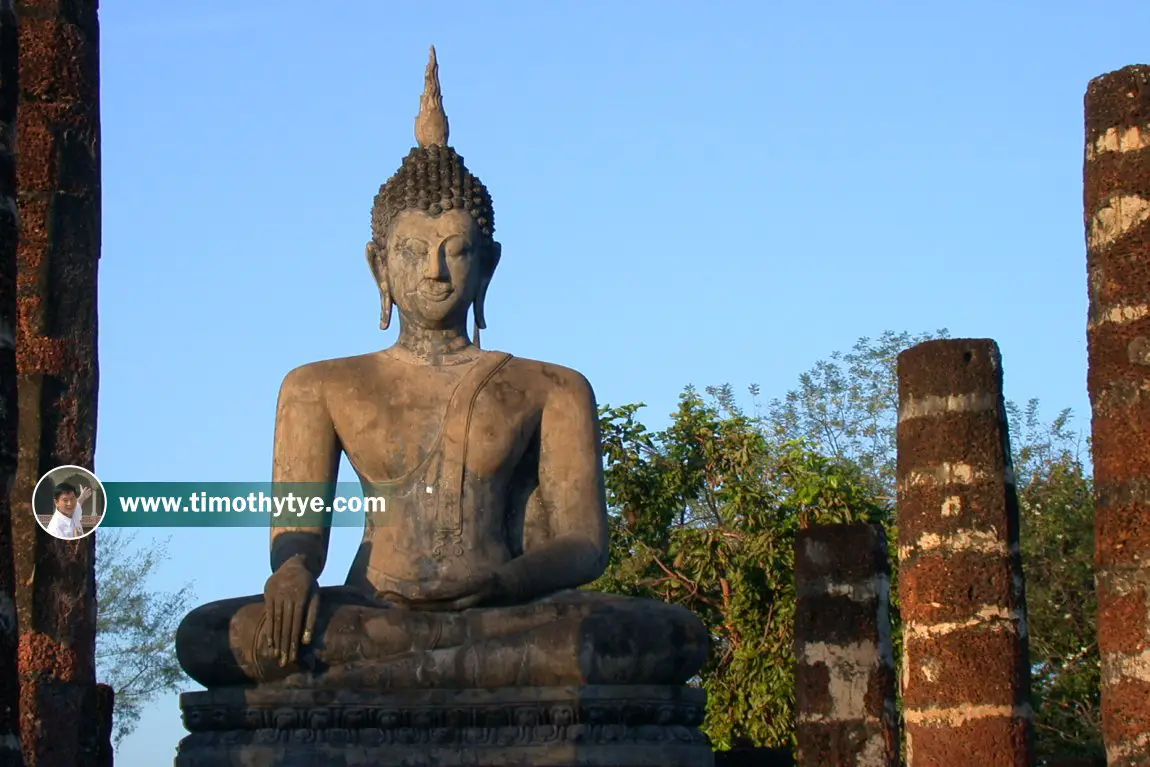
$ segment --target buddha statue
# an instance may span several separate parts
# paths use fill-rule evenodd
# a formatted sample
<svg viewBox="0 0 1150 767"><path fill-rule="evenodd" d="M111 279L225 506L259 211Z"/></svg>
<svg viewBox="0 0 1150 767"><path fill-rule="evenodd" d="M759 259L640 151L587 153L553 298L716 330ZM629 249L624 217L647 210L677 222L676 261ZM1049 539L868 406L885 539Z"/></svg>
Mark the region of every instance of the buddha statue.
<svg viewBox="0 0 1150 767"><path fill-rule="evenodd" d="M397 342L382 351L302 365L285 376L277 404L272 481L279 483L318 483L333 492L341 456L345 454L367 495L386 498L386 512L365 515L364 536L343 586L320 587L331 528L272 526L270 575L261 594L207 604L192 611L177 630L176 651L183 669L209 692L185 694L185 720L194 735L231 716L227 706L247 707L232 729L276 729L252 709L256 699L275 712L303 699L309 711L335 696L357 711L383 704L401 712L414 695L502 695L508 710L560 690L616 690L592 694L625 701L629 689L666 704L649 726L676 724L668 710L687 705L690 728L701 715L700 690L681 691L706 661L708 633L696 616L679 606L579 589L602 575L608 560L608 526L596 398L587 380L573 369L479 348L487 291L501 256L489 192L449 144L433 47L415 131L418 143L375 197L366 260L379 291L384 330L399 310ZM538 727L581 726L576 705L570 714L542 714ZM185 764L220 764L184 743ZM474 340L466 328L474 312Z"/></svg>

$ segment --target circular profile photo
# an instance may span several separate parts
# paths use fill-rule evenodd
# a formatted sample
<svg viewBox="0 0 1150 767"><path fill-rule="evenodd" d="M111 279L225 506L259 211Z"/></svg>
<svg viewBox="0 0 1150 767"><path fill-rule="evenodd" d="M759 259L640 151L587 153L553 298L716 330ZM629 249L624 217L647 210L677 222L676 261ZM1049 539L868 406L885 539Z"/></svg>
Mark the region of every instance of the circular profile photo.
<svg viewBox="0 0 1150 767"><path fill-rule="evenodd" d="M43 476L35 487L33 501L33 510L39 525L49 534L58 539L69 540L84 538L95 530L102 522L106 509L106 495L102 483L92 472L82 467L69 465L55 468Z"/></svg>

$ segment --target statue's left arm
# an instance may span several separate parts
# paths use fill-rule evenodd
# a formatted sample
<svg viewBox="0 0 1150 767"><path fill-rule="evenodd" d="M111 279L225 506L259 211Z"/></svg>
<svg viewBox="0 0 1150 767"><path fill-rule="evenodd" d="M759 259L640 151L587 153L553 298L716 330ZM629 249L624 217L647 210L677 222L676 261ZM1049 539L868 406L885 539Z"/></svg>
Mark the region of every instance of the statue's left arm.
<svg viewBox="0 0 1150 767"><path fill-rule="evenodd" d="M552 389L545 404L539 429L539 455L538 500L548 516L549 540L508 563L498 573L500 587L508 601L520 602L589 583L602 575L608 563L608 529L598 413L593 388L583 376L573 371L565 371L560 383Z"/></svg>

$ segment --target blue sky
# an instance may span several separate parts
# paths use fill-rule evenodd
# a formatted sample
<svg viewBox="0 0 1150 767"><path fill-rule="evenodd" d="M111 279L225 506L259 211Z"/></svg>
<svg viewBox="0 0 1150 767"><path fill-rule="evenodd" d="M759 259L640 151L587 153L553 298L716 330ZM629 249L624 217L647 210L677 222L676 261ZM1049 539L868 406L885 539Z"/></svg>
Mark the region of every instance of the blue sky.
<svg viewBox="0 0 1150 767"><path fill-rule="evenodd" d="M996 338L1003 350L1008 398L1040 397L1049 411L1073 406L1086 427L1085 268L1081 204L1082 98L1088 79L1143 58L1150 6L1131 5L1116 16L1073 2L863 3L697 3L657 0L477 4L202 0L194 4L107 0L102 10L103 250L100 274L100 414L96 469L104 481L249 481L269 478L277 386L288 369L309 361L370 351L391 343L395 333L378 331L378 297L363 259L372 197L409 149L428 45L436 44L453 144L492 191L504 256L489 296L485 346L575 367L588 375L603 403L646 402L659 425L685 384L760 384L766 397L782 395L819 358L888 329ZM259 592L268 573L266 533L234 529L144 531L141 542L171 536L173 555L154 583L161 590L193 580L199 601ZM168 759L182 733L175 695L161 698L117 756L120 767L148 767ZM356 531L339 528L325 583L342 581Z"/></svg>

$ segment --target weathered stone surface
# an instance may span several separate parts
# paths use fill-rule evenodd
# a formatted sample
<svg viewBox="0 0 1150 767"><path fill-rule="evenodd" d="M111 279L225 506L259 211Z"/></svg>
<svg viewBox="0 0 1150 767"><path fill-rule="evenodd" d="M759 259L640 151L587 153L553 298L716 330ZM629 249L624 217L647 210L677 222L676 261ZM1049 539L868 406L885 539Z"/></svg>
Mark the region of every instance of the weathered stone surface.
<svg viewBox="0 0 1150 767"><path fill-rule="evenodd" d="M380 352L305 365L287 374L278 400L273 479L279 483L334 483L341 453L348 456L368 496L386 498L386 512L366 515L364 538L344 586L319 589L317 579L327 555L328 528L272 527L272 572L262 594L203 605L185 618L176 639L178 658L188 674L214 692L245 685L266 696L305 695L317 701L374 689L384 698L441 691L528 700L533 689L610 687L611 710L638 711L654 686L673 688L669 695L702 695L683 687L707 660L708 631L690 611L660 602L577 590L603 573L608 557L607 518L596 396L580 373L556 365L480 349L466 333L472 310L477 330L483 327L485 295L501 255L489 193L450 146L433 52L417 125L419 143L375 198L367 261L380 292L381 327L387 328L397 307L401 326L397 344ZM581 723L565 741L541 745L556 734L486 730L474 737L497 739L475 763L467 725L420 728L436 744L431 757L393 741L343 746L344 728L281 738L269 727L228 734L194 732L184 743L180 764L310 764L321 758L332 764L710 764L711 752L693 725L676 729L641 717L634 723Z"/></svg>
<svg viewBox="0 0 1150 767"><path fill-rule="evenodd" d="M1135 65L1098 77L1089 83L1085 97L1084 217L1086 226L1089 309L1087 332L1089 366L1088 387L1092 405L1092 446L1096 495L1095 555L1099 596L1098 637L1102 660L1102 730L1111 767L1146 767L1150 760L1150 562L1150 390L1150 67Z"/></svg>
<svg viewBox="0 0 1150 767"><path fill-rule="evenodd" d="M928 765L932 767L944 765L1015 766L1034 764L1021 756L1031 748L1033 726L1023 718L999 714L994 711L965 707L961 710L941 712L932 721L908 720L905 727L908 745L913 744L913 764L908 755L908 764Z"/></svg>
<svg viewBox="0 0 1150 767"><path fill-rule="evenodd" d="M531 766L624 765L659 767L709 767L714 762L709 744L697 729L704 717L705 694L699 689L640 686L618 687L506 688L495 690L429 690L388 693L371 692L224 688L181 696L187 736L180 744L175 767L250 767L254 765L353 767L437 765Z"/></svg>
<svg viewBox="0 0 1150 767"><path fill-rule="evenodd" d="M903 697L908 766L984 767L990 765L1029 767L1033 760L1024 584L1019 551L1019 522L1002 391L1001 357L994 341L957 339L926 342L899 356L898 486L900 609L904 624Z"/></svg>
<svg viewBox="0 0 1150 767"><path fill-rule="evenodd" d="M18 122L19 271L17 281L16 363L18 371L19 457L13 494L13 528L20 627L21 729L26 758L31 767L98 764L99 741L95 671L95 615L94 536L75 542L57 541L43 532L32 513L32 496L37 480L47 471L65 463L92 468L95 440L97 387L97 265L100 247L99 60L96 0L26 0L19 4L20 90Z"/></svg>
<svg viewBox="0 0 1150 767"><path fill-rule="evenodd" d="M875 524L813 526L796 533L795 568L797 598L795 623L796 675L797 763L806 767L837 765L844 767L898 767L900 756L897 714L895 702L895 677L889 608L890 573L885 533Z"/></svg>

